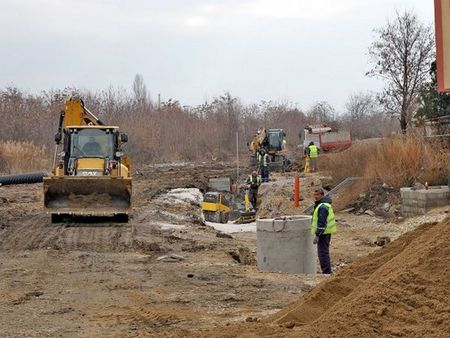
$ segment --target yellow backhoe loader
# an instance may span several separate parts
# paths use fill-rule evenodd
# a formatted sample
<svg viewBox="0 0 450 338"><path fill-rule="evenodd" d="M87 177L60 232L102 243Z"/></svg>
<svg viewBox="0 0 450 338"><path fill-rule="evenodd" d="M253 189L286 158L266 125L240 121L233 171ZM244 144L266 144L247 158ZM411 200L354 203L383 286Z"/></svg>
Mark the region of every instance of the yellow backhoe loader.
<svg viewBox="0 0 450 338"><path fill-rule="evenodd" d="M81 99L76 97L70 97L65 104L65 108L60 115L58 131L55 137L56 146L52 172L52 176L44 177L44 210L51 215L52 222L60 222L69 216L113 216L117 221L126 222L131 210L131 193L132 189L131 162L128 156L123 153L122 144L128 141L127 134L119 132L119 127L106 125L87 109Z"/></svg>

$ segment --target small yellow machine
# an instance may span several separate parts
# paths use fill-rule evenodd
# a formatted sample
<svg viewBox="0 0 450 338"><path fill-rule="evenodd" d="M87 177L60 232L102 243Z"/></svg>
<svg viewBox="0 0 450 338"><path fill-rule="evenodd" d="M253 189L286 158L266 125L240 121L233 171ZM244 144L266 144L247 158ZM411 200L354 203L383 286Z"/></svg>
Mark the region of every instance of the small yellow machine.
<svg viewBox="0 0 450 338"><path fill-rule="evenodd" d="M256 212L251 206L250 200L249 197L249 191L250 190L246 189L244 198L244 202L245 210L240 210L239 213L239 217L235 220L234 221L235 224L242 224L254 222L256 219Z"/></svg>
<svg viewBox="0 0 450 338"><path fill-rule="evenodd" d="M207 192L204 196L204 200L202 206L202 210L206 221L218 223L227 223L229 218L229 214L231 210L230 205L228 201L222 193L218 192Z"/></svg>
<svg viewBox="0 0 450 338"><path fill-rule="evenodd" d="M109 126L105 125L85 107L83 101L75 96L66 101L65 108L60 115L58 131L55 137L56 147L52 172L52 176L44 178L44 210L51 215L52 222L59 222L68 216L113 216L119 221L123 222L128 221L128 216L131 209L131 160L123 153L122 146L128 139L127 135L120 132L117 126Z"/></svg>

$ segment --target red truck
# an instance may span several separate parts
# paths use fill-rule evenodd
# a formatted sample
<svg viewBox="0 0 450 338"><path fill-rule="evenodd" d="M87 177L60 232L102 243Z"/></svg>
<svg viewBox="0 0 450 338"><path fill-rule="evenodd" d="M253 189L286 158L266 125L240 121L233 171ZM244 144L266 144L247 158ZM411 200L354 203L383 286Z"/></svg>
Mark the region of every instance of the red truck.
<svg viewBox="0 0 450 338"><path fill-rule="evenodd" d="M303 147L305 150L311 141L322 151L328 151L338 149L344 149L350 147L352 143L352 139L350 131L333 131L331 127L327 127L326 125L311 125L304 128Z"/></svg>

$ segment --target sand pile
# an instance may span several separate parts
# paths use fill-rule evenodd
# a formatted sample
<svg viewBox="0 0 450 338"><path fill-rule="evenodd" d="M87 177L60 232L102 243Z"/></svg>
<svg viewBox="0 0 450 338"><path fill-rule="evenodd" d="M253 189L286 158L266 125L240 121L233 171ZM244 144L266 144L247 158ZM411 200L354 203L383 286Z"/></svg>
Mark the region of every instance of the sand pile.
<svg viewBox="0 0 450 338"><path fill-rule="evenodd" d="M450 337L450 217L438 224L425 224L395 240L382 249L354 262L310 291L307 295L280 312L257 323L246 323L194 333L198 336L255 337L266 336L281 337Z"/></svg>
<svg viewBox="0 0 450 338"><path fill-rule="evenodd" d="M273 321L279 323L291 321L306 324L310 324L300 331L305 336L348 337L353 336L368 337L372 336L439 337L450 337L450 219L443 222L424 225L393 242L385 248L355 262L337 276L332 278L310 292L306 297L279 314Z"/></svg>

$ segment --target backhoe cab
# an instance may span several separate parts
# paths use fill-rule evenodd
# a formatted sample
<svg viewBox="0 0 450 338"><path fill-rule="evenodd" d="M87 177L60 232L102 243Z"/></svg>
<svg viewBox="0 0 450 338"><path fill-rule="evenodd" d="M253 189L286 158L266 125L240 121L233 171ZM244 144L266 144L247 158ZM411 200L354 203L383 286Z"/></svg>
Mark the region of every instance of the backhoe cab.
<svg viewBox="0 0 450 338"><path fill-rule="evenodd" d="M218 223L227 223L229 218L229 214L231 210L230 204L224 195L220 192L207 192L204 196L204 200L202 204L202 210L206 221Z"/></svg>

